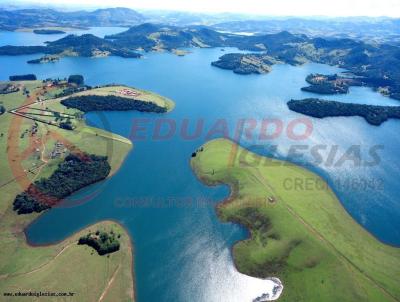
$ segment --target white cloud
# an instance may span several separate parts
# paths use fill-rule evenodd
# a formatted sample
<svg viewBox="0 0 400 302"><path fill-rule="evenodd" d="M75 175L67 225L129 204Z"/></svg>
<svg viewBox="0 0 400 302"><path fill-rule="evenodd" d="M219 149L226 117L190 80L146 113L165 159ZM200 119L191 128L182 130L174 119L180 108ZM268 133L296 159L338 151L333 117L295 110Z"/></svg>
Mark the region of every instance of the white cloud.
<svg viewBox="0 0 400 302"><path fill-rule="evenodd" d="M63 4L79 6L83 3L87 6L101 6L114 7L119 6L140 9L181 10L185 11L208 12L226 12L245 13L269 15L298 16L383 16L400 17L400 0L299 0L197 0L106 0L102 1L96 0L54 0L50 1L36 0L20 0L20 2L33 2L45 4Z"/></svg>

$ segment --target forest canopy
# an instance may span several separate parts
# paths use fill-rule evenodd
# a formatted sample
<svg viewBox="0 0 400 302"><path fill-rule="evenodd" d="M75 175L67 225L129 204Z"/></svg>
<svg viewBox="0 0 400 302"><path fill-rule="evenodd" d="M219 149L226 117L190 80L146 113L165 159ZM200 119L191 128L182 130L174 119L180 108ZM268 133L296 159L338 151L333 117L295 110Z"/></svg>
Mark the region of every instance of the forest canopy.
<svg viewBox="0 0 400 302"><path fill-rule="evenodd" d="M75 108L80 110L84 112L95 111L117 111L136 110L142 112L148 112L163 113L167 111L167 109L156 104L152 102L143 101L139 100L116 96L110 95L106 96L92 95L86 95L84 96L77 96L68 98L61 101L63 105L69 108Z"/></svg>
<svg viewBox="0 0 400 302"><path fill-rule="evenodd" d="M105 156L89 155L84 153L80 154L69 154L48 179L41 179L32 184L23 192L17 195L13 204L13 209L19 214L26 214L34 212L40 212L49 208L57 204L64 198L76 191L86 186L102 180L106 178L110 172L111 168Z"/></svg>

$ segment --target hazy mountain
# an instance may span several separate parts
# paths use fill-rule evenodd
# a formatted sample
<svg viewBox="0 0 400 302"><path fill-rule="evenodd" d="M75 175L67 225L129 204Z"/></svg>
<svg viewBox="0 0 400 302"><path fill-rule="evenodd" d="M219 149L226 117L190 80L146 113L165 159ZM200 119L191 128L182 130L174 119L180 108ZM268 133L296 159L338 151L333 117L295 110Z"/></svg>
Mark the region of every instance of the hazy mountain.
<svg viewBox="0 0 400 302"><path fill-rule="evenodd" d="M134 10L126 8L108 8L106 9L100 9L93 11L86 11L64 12L58 11L51 9L33 9L11 10L0 10L0 29L13 30L18 28L27 27L63 26L76 27L107 26L131 26L144 22L144 17Z"/></svg>
<svg viewBox="0 0 400 302"><path fill-rule="evenodd" d="M226 22L212 25L214 28L221 31L236 32L248 32L261 34L268 33L275 33L283 31L289 31L296 34L305 34L309 36L316 36L347 37L366 40L373 40L379 42L393 42L393 38L400 38L400 19L386 18L354 17L350 18L266 18L262 20L247 20Z"/></svg>

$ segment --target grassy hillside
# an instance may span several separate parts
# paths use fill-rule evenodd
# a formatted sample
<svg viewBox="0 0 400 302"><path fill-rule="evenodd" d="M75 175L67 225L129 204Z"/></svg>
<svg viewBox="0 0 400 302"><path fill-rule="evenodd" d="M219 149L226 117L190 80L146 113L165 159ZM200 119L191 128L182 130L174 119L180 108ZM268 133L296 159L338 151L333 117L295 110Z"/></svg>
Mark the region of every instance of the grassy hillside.
<svg viewBox="0 0 400 302"><path fill-rule="evenodd" d="M0 287L1 293L28 292L37 292L74 293L74 295L61 301L132 301L134 297L132 275L132 256L129 236L121 226L113 222L103 222L84 229L58 244L48 247L28 247L16 252L19 259L11 265L25 267L10 274L0 276L2 280ZM99 230L113 230L116 234L120 234L121 250L106 256L100 256L90 247L77 244L79 237L86 234L90 231ZM27 269L27 257L41 256L41 261ZM28 297L2 297L2 301L27 301ZM60 301L61 297L41 297L40 300L47 301ZM5 270L12 271L12 267L6 267Z"/></svg>
<svg viewBox="0 0 400 302"><path fill-rule="evenodd" d="M78 237L83 231L60 243L44 247L34 247L27 245L23 229L36 218L38 214L18 215L12 210L12 203L16 195L22 191L33 180L50 175L61 161L60 157L51 158L50 154L58 142L63 142L65 147L78 149L91 154L108 155L112 173L116 171L132 147L130 141L120 136L85 125L84 120L78 120L73 131L64 130L41 122L37 123L37 131L33 136L31 131L36 123L32 120L6 112L0 116L0 191L1 195L0 212L0 283L1 301L29 301L26 297L3 297L3 292L28 291L76 292L75 296L64 301L133 301L132 251L128 235L119 225L109 222L100 222L95 228L111 228L121 235L121 249L109 257L96 255L89 247L75 245ZM41 82L18 82L21 91L0 96L0 100L8 110L34 102L38 96L44 98L51 98L58 88L43 89ZM62 112L69 111L56 100L43 102L50 109L58 109ZM57 298L40 298L45 301L61 301ZM29 91L29 97L23 94L23 87ZM89 229L95 229L92 225Z"/></svg>
<svg viewBox="0 0 400 302"><path fill-rule="evenodd" d="M218 207L218 212L221 219L242 224L250 230L252 236L247 240L237 243L233 249L233 257L239 271L256 277L279 277L283 283L284 290L279 301L400 301L400 289L398 285L400 273L400 249L384 245L367 232L348 215L333 192L319 176L296 165L259 156L240 147L228 140L218 139L207 143L197 151L190 164L199 178L209 185L225 183L231 186L232 192L231 197ZM302 190L294 190L287 185L296 180L314 184Z"/></svg>
<svg viewBox="0 0 400 302"><path fill-rule="evenodd" d="M138 100L146 102L151 102L161 107L166 108L168 112L174 109L175 103L171 100L165 97L152 92L135 88L119 85L113 86L107 86L93 89L81 92L74 94L74 96L86 96L90 95L105 96L112 96L121 97L120 91L128 90L137 94L133 95L123 95L124 98Z"/></svg>

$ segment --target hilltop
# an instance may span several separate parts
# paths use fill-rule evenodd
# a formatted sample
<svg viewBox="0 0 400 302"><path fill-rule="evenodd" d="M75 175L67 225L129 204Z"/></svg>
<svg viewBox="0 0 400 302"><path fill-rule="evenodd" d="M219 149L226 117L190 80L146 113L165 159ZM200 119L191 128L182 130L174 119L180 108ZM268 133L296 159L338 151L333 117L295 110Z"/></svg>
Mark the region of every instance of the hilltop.
<svg viewBox="0 0 400 302"><path fill-rule="evenodd" d="M32 9L10 10L0 10L0 29L7 30L14 30L24 28L58 27L82 27L105 26L131 26L143 22L144 18L141 14L131 9L118 7L120 8L113 8L99 9L92 11L80 11L68 12L58 11L51 9Z"/></svg>
<svg viewBox="0 0 400 302"><path fill-rule="evenodd" d="M48 42L46 46L6 46L0 47L0 55L20 55L42 53L54 55L69 56L82 56L86 57L99 56L105 56L112 55L130 58L138 58L142 56L131 49L117 45L114 42L100 38L91 34L86 34L79 36L73 34L52 42Z"/></svg>

